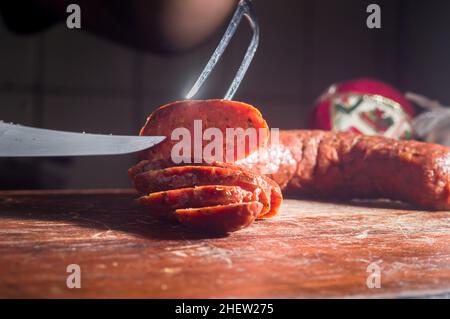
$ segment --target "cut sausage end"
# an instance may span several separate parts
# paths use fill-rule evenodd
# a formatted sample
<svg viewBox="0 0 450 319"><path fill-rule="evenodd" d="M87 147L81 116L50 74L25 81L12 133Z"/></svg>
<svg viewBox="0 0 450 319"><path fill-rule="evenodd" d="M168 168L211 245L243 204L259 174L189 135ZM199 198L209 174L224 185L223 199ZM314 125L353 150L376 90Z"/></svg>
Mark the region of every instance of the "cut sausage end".
<svg viewBox="0 0 450 319"><path fill-rule="evenodd" d="M174 130L187 129L191 134L191 145L194 145L194 129L196 125L200 125L202 130L201 136L196 136L202 138L205 131L209 128L213 128L218 129L226 138L228 129L243 129L244 131L250 128L256 129L256 148L251 148L247 144L242 155L237 153L237 145L234 145L233 154L233 161L243 158L256 151L258 147L266 147L269 137L269 129L267 124L258 110L254 107L248 104L236 101L220 100L190 100L174 102L160 107L149 116L144 126L140 131L140 135L161 136L165 136L170 137L161 143L142 153L142 158L154 160L171 158L173 147L179 143L179 136L175 136L176 140L172 140L171 136L177 132ZM222 158L216 158L217 154L211 157L203 160L211 162L216 161L225 162L225 155L230 147L224 140ZM193 154L190 154L191 163L194 157Z"/></svg>

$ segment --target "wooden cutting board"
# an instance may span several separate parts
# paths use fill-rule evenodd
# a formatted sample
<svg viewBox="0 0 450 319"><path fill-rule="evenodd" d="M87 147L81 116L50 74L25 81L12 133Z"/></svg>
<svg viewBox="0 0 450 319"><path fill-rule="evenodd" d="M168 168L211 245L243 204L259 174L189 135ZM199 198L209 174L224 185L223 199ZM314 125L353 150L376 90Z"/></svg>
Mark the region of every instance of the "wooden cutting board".
<svg viewBox="0 0 450 319"><path fill-rule="evenodd" d="M332 203L301 200L286 200L280 214L272 219L258 221L250 227L225 237L213 238L190 233L177 225L156 221L140 211L132 202L136 195L132 190L80 190L76 191L12 192L0 192L0 297L170 297L196 298L213 297L277 297L371 297L450 296L450 212L425 212L400 204L380 201L347 203ZM66 283L67 275L66 266L77 263L81 270L81 289L68 289ZM374 287L380 277L380 288L368 288L367 281Z"/></svg>

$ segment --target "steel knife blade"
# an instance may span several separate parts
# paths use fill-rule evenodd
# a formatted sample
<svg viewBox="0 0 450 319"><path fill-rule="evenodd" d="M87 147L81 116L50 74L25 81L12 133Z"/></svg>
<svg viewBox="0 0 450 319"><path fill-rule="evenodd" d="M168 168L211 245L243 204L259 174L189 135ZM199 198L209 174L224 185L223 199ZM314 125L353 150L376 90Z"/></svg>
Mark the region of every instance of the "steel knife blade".
<svg viewBox="0 0 450 319"><path fill-rule="evenodd" d="M29 127L10 123L0 122L0 157L42 157L65 156L111 155L132 153L149 148L163 141L167 137L163 136L126 136L94 134L78 133L45 129Z"/></svg>

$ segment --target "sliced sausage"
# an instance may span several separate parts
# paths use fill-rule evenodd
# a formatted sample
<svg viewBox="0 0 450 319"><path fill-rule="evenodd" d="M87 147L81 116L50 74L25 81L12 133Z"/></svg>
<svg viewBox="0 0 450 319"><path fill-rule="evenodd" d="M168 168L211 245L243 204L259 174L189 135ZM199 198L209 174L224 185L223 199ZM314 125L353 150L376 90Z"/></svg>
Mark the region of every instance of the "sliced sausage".
<svg viewBox="0 0 450 319"><path fill-rule="evenodd" d="M253 194L253 200L261 202L264 205L263 214L270 212L270 201L271 197L270 188L265 178L261 176L253 174L249 174L243 170L212 166L175 166L159 170L149 171L138 174L134 177L134 186L140 192L146 194L155 192L196 186L215 185L234 186L238 186Z"/></svg>
<svg viewBox="0 0 450 319"><path fill-rule="evenodd" d="M212 206L248 202L252 201L253 194L236 186L228 186L210 185L208 186L203 186L177 189L173 190L157 192L138 198L138 203L147 209L146 211L155 216L166 217L170 217L170 214L177 209L184 208L198 208L206 206Z"/></svg>
<svg viewBox="0 0 450 319"><path fill-rule="evenodd" d="M175 215L180 223L192 229L204 232L225 233L238 230L248 226L257 218L264 206L260 202L253 201L253 202L206 207L189 209L179 209L175 211Z"/></svg>

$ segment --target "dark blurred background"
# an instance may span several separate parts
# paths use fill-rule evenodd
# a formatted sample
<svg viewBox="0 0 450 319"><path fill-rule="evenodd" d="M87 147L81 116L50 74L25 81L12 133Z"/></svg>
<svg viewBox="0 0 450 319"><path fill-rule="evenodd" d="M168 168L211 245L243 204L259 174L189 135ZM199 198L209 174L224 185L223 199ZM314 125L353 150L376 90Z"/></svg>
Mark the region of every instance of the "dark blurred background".
<svg viewBox="0 0 450 319"><path fill-rule="evenodd" d="M307 113L320 93L332 83L360 77L372 77L389 83L400 89L423 94L446 103L450 103L450 21L447 16L450 11L450 1L385 0L381 1L343 0L293 0L273 1L255 0L255 6L261 29L261 42L253 62L235 98L253 104L259 108L272 127L289 128L301 128L305 126ZM45 128L94 133L137 134L147 115L160 105L183 98L203 67L222 35L223 28L205 43L181 54L162 55L117 43L82 30L69 30L64 23L30 35L11 33L0 18L0 120ZM135 155L41 159L0 159L0 189L59 188L92 188L129 187L126 169L136 161ZM243 23L224 57L198 98L222 98L245 52L251 34L248 26ZM366 8L369 3L379 3L382 11L382 29L368 29L366 25Z"/></svg>

